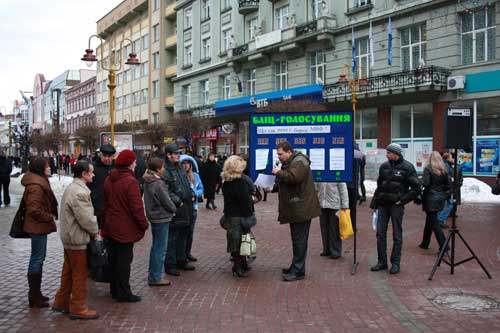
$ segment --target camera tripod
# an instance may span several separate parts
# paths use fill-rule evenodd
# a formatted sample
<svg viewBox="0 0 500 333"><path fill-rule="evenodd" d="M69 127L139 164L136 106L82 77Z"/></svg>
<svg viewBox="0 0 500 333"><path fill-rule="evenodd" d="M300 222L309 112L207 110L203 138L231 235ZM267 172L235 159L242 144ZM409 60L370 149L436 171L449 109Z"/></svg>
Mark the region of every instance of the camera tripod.
<svg viewBox="0 0 500 333"><path fill-rule="evenodd" d="M457 179L458 168L457 170L457 160L458 150L454 148L454 153L453 153L455 162L454 165L454 174L452 186L453 190L453 203L452 226L449 231L448 237L447 237L445 242L440 251L439 256L434 265L431 273L428 280L432 280L438 266L443 262L450 266L451 270L450 274L454 275L454 268L462 264L471 260L475 259L480 266L488 277L490 280L492 277L466 241L461 234L456 224L456 216L457 198L456 193L457 189L454 184ZM472 256L459 262L455 262L455 250L456 234L468 249ZM445 259L444 257L447 252L448 247L451 241L450 260Z"/></svg>

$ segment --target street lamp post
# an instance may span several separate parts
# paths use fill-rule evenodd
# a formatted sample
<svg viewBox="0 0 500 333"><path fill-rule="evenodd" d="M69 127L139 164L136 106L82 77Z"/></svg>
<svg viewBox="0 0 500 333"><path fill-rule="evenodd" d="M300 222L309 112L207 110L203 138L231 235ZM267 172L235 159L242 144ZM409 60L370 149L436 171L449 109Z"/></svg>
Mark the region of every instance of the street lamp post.
<svg viewBox="0 0 500 333"><path fill-rule="evenodd" d="M97 57L92 53L94 52L91 46L91 40L95 37L99 39L100 43L100 50L101 66L102 70L108 71L109 104L110 120L111 143L114 147L114 128L115 106L114 93L116 86L115 80L116 76L115 72L120 71L122 67L122 63L121 59L115 59L115 53L110 52L109 62L105 65L104 63L103 50L105 41L98 35L89 36L88 47L85 51L85 55L80 59L88 63L97 62ZM121 50L124 41L128 41L131 46L131 52L128 56L127 60L124 64L131 65L140 65L140 62L134 50L134 44L130 39L126 38L119 43ZM111 46L110 44L109 49L111 52Z"/></svg>

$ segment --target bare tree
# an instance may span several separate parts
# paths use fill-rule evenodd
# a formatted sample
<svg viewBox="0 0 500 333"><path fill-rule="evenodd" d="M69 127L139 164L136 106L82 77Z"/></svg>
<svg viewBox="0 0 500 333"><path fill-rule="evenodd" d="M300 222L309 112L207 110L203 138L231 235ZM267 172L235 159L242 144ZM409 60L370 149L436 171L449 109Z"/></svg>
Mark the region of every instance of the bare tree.
<svg viewBox="0 0 500 333"><path fill-rule="evenodd" d="M148 138L149 142L151 145L156 144L161 145L159 144L163 143L164 138L167 134L167 127L163 124L159 124L155 125L151 124L147 124L142 126L142 132L141 134Z"/></svg>
<svg viewBox="0 0 500 333"><path fill-rule="evenodd" d="M175 114L173 118L168 122L167 127L167 132L170 136L183 138L191 151L193 147L193 136L199 134L209 126L208 120L203 118L195 117L188 113L184 113L180 114Z"/></svg>
<svg viewBox="0 0 500 333"><path fill-rule="evenodd" d="M86 126L78 128L75 132L75 136L81 140L84 141L89 151L94 151L97 147L99 143L99 134L101 130L97 125L89 125L91 126Z"/></svg>

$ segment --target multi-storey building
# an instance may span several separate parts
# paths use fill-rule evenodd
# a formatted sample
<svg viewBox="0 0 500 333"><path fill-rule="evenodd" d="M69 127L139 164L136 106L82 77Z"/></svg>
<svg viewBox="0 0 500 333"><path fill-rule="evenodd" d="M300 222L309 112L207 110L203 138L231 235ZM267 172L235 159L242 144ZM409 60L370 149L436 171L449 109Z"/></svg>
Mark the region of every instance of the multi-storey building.
<svg viewBox="0 0 500 333"><path fill-rule="evenodd" d="M405 156L421 170L430 151L444 149L444 113L448 107L471 107L474 115L473 152L459 154L465 172L477 175L494 175L499 170L500 108L500 34L495 24L500 18L500 5L497 1L407 0L372 1L368 0L251 0L186 0L177 2L178 40L178 72L175 81L175 112L190 112L194 115L212 117L214 129L202 134L198 142L198 152L246 152L248 148L248 114L259 109L272 109L270 105L282 100L307 99L316 110L351 110L351 89L341 79L341 74L353 76L351 65L354 57L359 86L356 135L363 149L384 147L391 142L399 142L405 150ZM466 86L460 89L463 78Z"/></svg>
<svg viewBox="0 0 500 333"><path fill-rule="evenodd" d="M93 126L96 125L95 101L96 87L96 76L78 84L64 92L66 104L65 122L64 126L65 132L69 134L70 146L68 151L80 153L80 146L76 140L78 137L75 132L80 128ZM83 151L83 153L91 153L89 152ZM86 142L84 147L87 147Z"/></svg>
<svg viewBox="0 0 500 333"><path fill-rule="evenodd" d="M97 122L99 126L108 125L110 121L109 108L108 71L101 68L101 62L104 61L104 67L109 67L110 59L114 59L117 64L121 63L121 67L116 73L115 106L115 123L134 122L142 122L155 123L166 122L173 110L173 85L169 80L176 75L176 45L175 0L125 0L97 22L97 34L106 41L102 46L103 60L99 48L97 52L98 61L96 85L97 89L96 108ZM137 54L141 64L137 66L129 66L124 64L132 50Z"/></svg>
<svg viewBox="0 0 500 333"><path fill-rule="evenodd" d="M46 81L44 75L39 73L35 75L33 90L33 98L32 102L33 110L33 121L32 128L35 129L40 130L43 132L45 128L45 93L50 82L51 81Z"/></svg>

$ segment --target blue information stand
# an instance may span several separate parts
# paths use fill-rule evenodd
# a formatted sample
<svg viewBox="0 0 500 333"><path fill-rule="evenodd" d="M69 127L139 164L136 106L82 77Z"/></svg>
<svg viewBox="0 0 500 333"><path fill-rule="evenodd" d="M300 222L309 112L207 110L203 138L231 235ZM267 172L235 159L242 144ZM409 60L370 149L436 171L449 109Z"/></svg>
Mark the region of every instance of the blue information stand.
<svg viewBox="0 0 500 333"><path fill-rule="evenodd" d="M250 115L250 164L251 176L254 181L259 173L271 174L272 168L278 159L276 152L276 147L279 142L288 141L294 149L302 152L310 158L314 182L348 182L352 180L353 149L353 117L352 111L340 112L275 113L271 114L255 113Z"/></svg>

